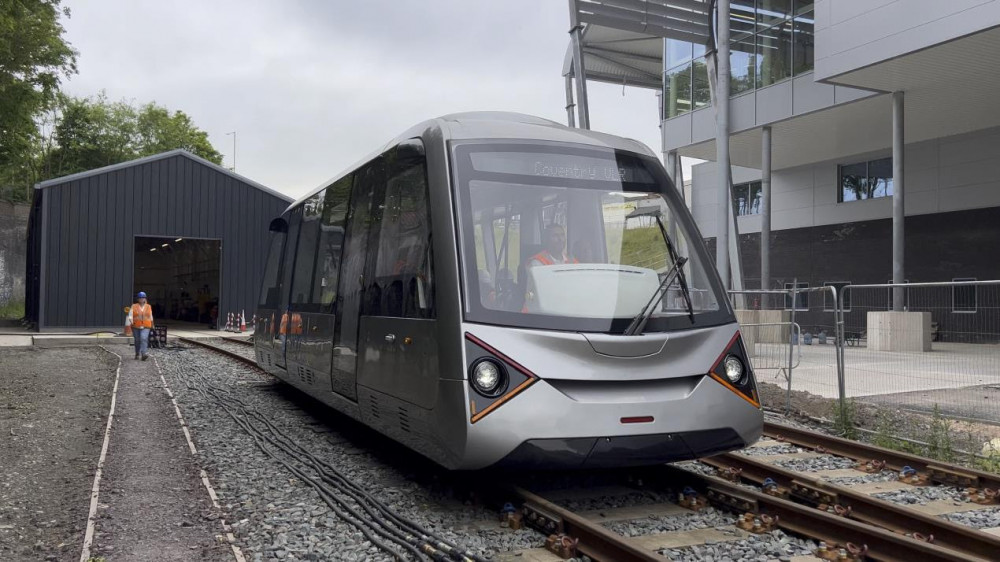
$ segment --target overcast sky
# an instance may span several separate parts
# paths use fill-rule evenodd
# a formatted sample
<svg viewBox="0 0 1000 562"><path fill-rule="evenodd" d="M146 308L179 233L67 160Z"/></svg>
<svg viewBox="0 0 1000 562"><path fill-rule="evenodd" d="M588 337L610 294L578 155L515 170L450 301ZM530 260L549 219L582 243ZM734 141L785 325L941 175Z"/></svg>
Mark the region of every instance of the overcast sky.
<svg viewBox="0 0 1000 562"><path fill-rule="evenodd" d="M64 23L69 41L79 52L79 72L63 85L72 96L93 96L103 89L111 100L151 101L188 113L232 166L232 130L237 131L236 172L295 197L309 191L419 121L448 113L473 110L515 110L565 123L565 94L561 71L568 39L568 8L566 0L509 0L497 1L449 0L285 1L243 0L179 1L115 0L63 0L73 13ZM658 153L660 148L656 97L653 91L589 82L591 119L593 129L638 139Z"/></svg>

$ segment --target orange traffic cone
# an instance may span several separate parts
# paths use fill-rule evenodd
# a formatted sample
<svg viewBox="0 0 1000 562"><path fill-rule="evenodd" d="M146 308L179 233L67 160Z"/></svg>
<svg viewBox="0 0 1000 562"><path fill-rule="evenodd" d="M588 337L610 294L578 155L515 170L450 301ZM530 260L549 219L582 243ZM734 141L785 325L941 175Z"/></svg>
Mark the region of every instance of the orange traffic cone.
<svg viewBox="0 0 1000 562"><path fill-rule="evenodd" d="M245 317L245 311L241 311L240 333L241 332L246 332L247 328Z"/></svg>

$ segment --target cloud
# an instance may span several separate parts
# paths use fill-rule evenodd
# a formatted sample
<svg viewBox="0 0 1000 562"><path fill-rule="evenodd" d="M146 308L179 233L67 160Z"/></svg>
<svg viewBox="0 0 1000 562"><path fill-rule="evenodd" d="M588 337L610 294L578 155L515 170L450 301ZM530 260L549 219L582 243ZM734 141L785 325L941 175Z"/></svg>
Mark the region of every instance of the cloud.
<svg viewBox="0 0 1000 562"><path fill-rule="evenodd" d="M110 98L159 103L189 113L231 165L233 148L229 131L237 130L237 172L296 197L315 187L415 123L441 114L473 110L518 111L565 122L564 84L560 75L568 37L568 8L564 2L540 2L536 0L416 2L382 0L361 2L240 2L232 0L205 2L100 1L67 0L73 15L65 24L69 41L80 51L79 73L64 85L69 93L86 97L105 89ZM628 88L623 98L621 86L589 83L593 128L634 138L659 150L656 99L652 91Z"/></svg>

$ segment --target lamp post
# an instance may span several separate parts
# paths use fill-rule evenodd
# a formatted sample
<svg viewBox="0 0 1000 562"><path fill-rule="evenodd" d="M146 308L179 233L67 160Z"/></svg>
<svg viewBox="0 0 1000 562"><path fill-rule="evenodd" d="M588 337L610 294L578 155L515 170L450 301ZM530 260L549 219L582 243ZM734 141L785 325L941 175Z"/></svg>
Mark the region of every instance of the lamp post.
<svg viewBox="0 0 1000 562"><path fill-rule="evenodd" d="M236 131L231 131L233 132L226 133L226 136L233 135L233 149L232 164L231 171L236 172Z"/></svg>

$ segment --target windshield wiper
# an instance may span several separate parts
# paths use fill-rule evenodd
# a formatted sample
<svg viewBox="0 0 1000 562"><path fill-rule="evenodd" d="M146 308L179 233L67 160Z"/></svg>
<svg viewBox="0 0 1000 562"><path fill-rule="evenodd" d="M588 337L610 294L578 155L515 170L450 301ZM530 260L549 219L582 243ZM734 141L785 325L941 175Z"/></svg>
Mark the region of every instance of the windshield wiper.
<svg viewBox="0 0 1000 562"><path fill-rule="evenodd" d="M640 312L635 316L623 334L628 336L641 334L648 320L652 315L659 303L667 293L667 289L674 279L682 275L682 267L687 262L687 258L681 257L676 260L671 268L650 299Z"/></svg>
<svg viewBox="0 0 1000 562"><path fill-rule="evenodd" d="M663 239L667 247L670 258L676 264L679 259L684 259L685 263L688 258L680 258L677 253L673 243L661 219L661 211L660 207L651 207L639 207L627 215L626 220L634 217L643 216L651 216L655 218ZM693 325L695 322L694 311L689 289L686 282L686 278L682 267L679 267L677 275L680 287L683 296L690 321Z"/></svg>

